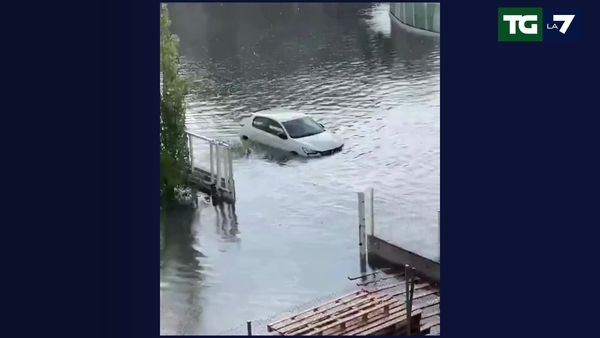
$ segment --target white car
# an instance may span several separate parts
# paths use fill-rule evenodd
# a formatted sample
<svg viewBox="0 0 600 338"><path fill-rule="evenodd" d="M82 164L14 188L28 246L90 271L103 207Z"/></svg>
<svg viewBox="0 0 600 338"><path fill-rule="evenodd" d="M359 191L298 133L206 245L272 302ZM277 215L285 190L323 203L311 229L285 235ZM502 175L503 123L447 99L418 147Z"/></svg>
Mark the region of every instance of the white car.
<svg viewBox="0 0 600 338"><path fill-rule="evenodd" d="M244 121L241 129L239 133L242 140L249 140L275 148L289 152L295 155L308 156L315 156L330 155L342 150L344 143L342 139L330 132L325 130L324 126L303 113L280 109L274 109L254 113Z"/></svg>

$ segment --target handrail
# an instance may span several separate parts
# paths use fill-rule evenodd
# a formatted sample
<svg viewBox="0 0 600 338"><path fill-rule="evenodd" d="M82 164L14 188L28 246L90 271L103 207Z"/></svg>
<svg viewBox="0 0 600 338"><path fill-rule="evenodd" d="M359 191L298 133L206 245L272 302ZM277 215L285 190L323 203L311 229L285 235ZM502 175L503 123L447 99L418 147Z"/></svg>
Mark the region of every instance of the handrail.
<svg viewBox="0 0 600 338"><path fill-rule="evenodd" d="M210 167L209 171L211 179L211 184L217 184L218 189L222 189L221 180L224 179L225 183L224 189L230 193L235 202L236 197L235 186L233 175L233 158L231 150L231 144L221 141L209 138L192 132L185 129L184 132L186 133L189 150L189 160L193 172L194 168L194 143L191 138L195 137L208 142L210 146L210 152L209 161ZM224 147L225 149L221 148L220 146Z"/></svg>
<svg viewBox="0 0 600 338"><path fill-rule="evenodd" d="M200 135L194 133L187 130L184 131L184 132L189 135L209 142L221 145L228 147L231 145L225 142L213 139Z"/></svg>

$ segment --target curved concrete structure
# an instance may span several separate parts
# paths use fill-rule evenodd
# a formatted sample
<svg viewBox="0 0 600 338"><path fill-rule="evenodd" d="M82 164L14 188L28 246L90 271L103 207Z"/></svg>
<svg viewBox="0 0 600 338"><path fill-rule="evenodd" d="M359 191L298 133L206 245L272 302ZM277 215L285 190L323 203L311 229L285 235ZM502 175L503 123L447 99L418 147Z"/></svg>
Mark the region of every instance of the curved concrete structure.
<svg viewBox="0 0 600 338"><path fill-rule="evenodd" d="M436 35L440 35L440 3L390 3L390 17L399 24L405 26L410 29L428 32Z"/></svg>

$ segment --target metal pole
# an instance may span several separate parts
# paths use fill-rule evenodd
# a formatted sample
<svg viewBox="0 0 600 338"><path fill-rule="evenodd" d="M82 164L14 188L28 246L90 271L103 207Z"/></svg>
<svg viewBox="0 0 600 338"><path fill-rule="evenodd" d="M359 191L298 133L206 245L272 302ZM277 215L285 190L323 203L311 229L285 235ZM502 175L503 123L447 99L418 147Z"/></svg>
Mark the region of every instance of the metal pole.
<svg viewBox="0 0 600 338"><path fill-rule="evenodd" d="M371 188L370 205L371 205L370 209L371 213L371 230L370 228L371 235L375 236L374 235L374 190L375 189Z"/></svg>
<svg viewBox="0 0 600 338"><path fill-rule="evenodd" d="M410 283L410 297L409 308L409 312L412 318L412 313L414 296L415 278L416 273L416 269L413 267L411 268ZM410 325L409 326L408 333L410 336L411 330ZM409 324L411 323L409 319Z"/></svg>
<svg viewBox="0 0 600 338"><path fill-rule="evenodd" d="M221 148L220 144L215 146L216 154L216 183L217 189L218 191L222 189L221 180Z"/></svg>
<svg viewBox="0 0 600 338"><path fill-rule="evenodd" d="M413 267L411 267L411 276L410 297L410 303L411 311L412 313L412 309L414 297L415 279L416 273L416 269Z"/></svg>
<svg viewBox="0 0 600 338"><path fill-rule="evenodd" d="M230 191L232 195L232 197L235 203L235 188L233 176L233 155L231 150L230 147L228 153L229 173L228 179L229 181Z"/></svg>
<svg viewBox="0 0 600 338"><path fill-rule="evenodd" d="M194 153L193 155L194 150L193 145L193 138L192 136L188 134L189 151L190 163L190 168L193 173L194 165Z"/></svg>
<svg viewBox="0 0 600 338"><path fill-rule="evenodd" d="M214 149L215 145L213 142L209 142L210 148L210 175L211 183L214 183Z"/></svg>
<svg viewBox="0 0 600 338"><path fill-rule="evenodd" d="M411 335L411 328L410 330L411 322L411 309L410 288L411 270L408 264L406 264L405 267L405 296L406 300L405 305L406 317L407 335Z"/></svg>
<svg viewBox="0 0 600 338"><path fill-rule="evenodd" d="M360 255L366 255L365 230L365 197L363 192L358 192L358 205L359 227L359 245Z"/></svg>
<svg viewBox="0 0 600 338"><path fill-rule="evenodd" d="M226 191L230 191L229 186L229 164L228 160L229 148L227 147L223 147L223 155L222 153L223 161L223 175L225 186Z"/></svg>
<svg viewBox="0 0 600 338"><path fill-rule="evenodd" d="M363 282L367 282L368 278L366 275L367 269L367 256L365 255L360 255L359 265L361 276L362 274L361 281Z"/></svg>
<svg viewBox="0 0 600 338"><path fill-rule="evenodd" d="M251 321L247 321L247 332L248 336L252 336L252 325Z"/></svg>

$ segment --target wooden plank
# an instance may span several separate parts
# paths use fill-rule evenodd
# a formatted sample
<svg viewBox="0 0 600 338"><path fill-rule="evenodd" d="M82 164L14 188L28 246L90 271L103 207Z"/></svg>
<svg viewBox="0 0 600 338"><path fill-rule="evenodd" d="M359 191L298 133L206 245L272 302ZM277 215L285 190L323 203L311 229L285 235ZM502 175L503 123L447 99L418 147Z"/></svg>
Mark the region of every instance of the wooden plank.
<svg viewBox="0 0 600 338"><path fill-rule="evenodd" d="M425 319L440 315L440 310L439 308L430 313L428 313L421 318L424 319ZM432 304L435 305L437 304Z"/></svg>
<svg viewBox="0 0 600 338"><path fill-rule="evenodd" d="M393 325L406 321L406 311L404 302L392 297L405 294L405 290L389 294L381 293L381 289L376 291L358 290L338 298L267 325L268 331L278 335L359 335L372 334L369 332L389 331L385 325ZM423 283L415 287L416 290L425 289L425 292L415 296L414 300L439 293L437 289L426 289L433 287L429 284ZM415 314L420 314L422 309L439 304L439 298L414 307ZM440 313L438 309L431 314L429 314L424 318L430 318ZM387 289L397 287L406 283L404 282L384 288ZM421 331L413 328L411 324L411 332L416 333Z"/></svg>
<svg viewBox="0 0 600 338"><path fill-rule="evenodd" d="M400 282L400 283L384 286L375 290L371 291L366 291L371 293L378 292L390 289L401 286L405 286L406 282ZM415 279L415 283L419 285L415 287L425 288L423 287L431 287L431 285L416 277Z"/></svg>
<svg viewBox="0 0 600 338"><path fill-rule="evenodd" d="M343 317L356 312L351 309L346 309L345 313L333 313L329 316L316 318L310 322L296 323L292 326L296 329L292 331L290 326L281 331L285 335L316 335L320 332L324 335L347 335L348 332L360 326L365 326L365 322L357 322L359 325L352 323L347 323L350 319L343 318ZM328 327L322 330L322 325L329 324L336 318L339 319L346 319L346 329L339 329L332 332L327 332L327 330L335 329L335 325L339 325L338 329L341 325L333 323L333 327ZM392 313L405 308L405 304L396 299L393 300L397 303L394 306L390 306L389 312ZM436 290L426 290L425 292L417 295L415 295L414 301L415 300L435 294ZM385 316L381 314L374 314L370 316L369 321L372 321L381 319ZM435 302L430 304L423 304L414 308L416 310L436 304ZM366 309L371 312L377 311L376 309ZM301 330L297 330L299 326ZM396 296L394 295L386 295L389 296ZM339 309L343 311L345 309ZM337 316L334 318L330 317Z"/></svg>
<svg viewBox="0 0 600 338"><path fill-rule="evenodd" d="M387 286L383 288L371 291L366 290L367 293L373 294L390 289L404 285L404 283L398 283L400 284L395 284L391 286ZM426 288L430 287L430 285L426 284L422 284L415 286L415 290L425 289ZM407 293L405 292L407 291L403 290L397 293L393 293L393 295L401 295ZM434 291L437 292L437 290Z"/></svg>
<svg viewBox="0 0 600 338"><path fill-rule="evenodd" d="M345 313L343 317L336 322L323 326L311 331L306 333L307 336L312 335L316 336L321 335L325 335L325 331L333 329L338 328L343 331L349 325L352 320L359 319L363 322L364 321L368 321L369 317L369 313L372 313L379 310L384 310L384 313L388 313L390 308L395 304L400 305L400 303L397 299L393 299L390 295L390 298L369 305L374 307L359 309L358 313L353 313L357 311L353 311L350 313ZM345 316L350 315L349 318Z"/></svg>
<svg viewBox="0 0 600 338"><path fill-rule="evenodd" d="M361 326L354 330L349 332L345 332L344 335L367 335L365 332L374 328L378 328L382 325L388 323L395 323L404 321L406 318L406 311L405 307L397 307L386 316L383 316L376 320Z"/></svg>
<svg viewBox="0 0 600 338"><path fill-rule="evenodd" d="M367 315L371 312L376 311L384 308L384 312L389 312L390 306L395 303L400 304L400 303L397 299L393 299L391 296L387 299L382 299L372 303L369 306L354 310L344 314L341 318L338 317L337 321L324 326L320 326L320 327L308 332L302 333L302 335L323 335L325 331L338 327L342 330L346 328L346 324L351 321L355 319L368 319ZM388 311L385 311L386 307ZM375 307L368 307L373 306Z"/></svg>
<svg viewBox="0 0 600 338"><path fill-rule="evenodd" d="M389 313L398 311L397 308L403 308L403 304L399 302L391 304L387 312L381 311L374 311L369 313L368 316L367 322L371 322L379 320L384 317L389 315ZM323 332L323 335L348 335L345 333L359 328L365 325L365 321L357 321L353 323L347 324L345 328L339 328L339 330L327 332Z"/></svg>
<svg viewBox="0 0 600 338"><path fill-rule="evenodd" d="M344 295L340 297L333 299L330 301L323 303L311 308L302 311L298 313L276 321L270 324L271 325L275 326L289 320L294 320L300 317L305 314L307 314L320 309L329 305L333 305L337 306L337 304L343 303L342 301L350 300L359 297L364 296L365 294L364 290L361 289Z"/></svg>
<svg viewBox="0 0 600 338"><path fill-rule="evenodd" d="M357 291L353 292L319 305L303 311L297 314L284 318L272 323L267 325L269 333L271 329L275 330L285 325L289 322L300 319L309 317L314 315L322 311L325 311L341 305L347 304L350 301L370 295L362 290Z"/></svg>
<svg viewBox="0 0 600 338"><path fill-rule="evenodd" d="M403 316L406 317L405 304L402 304L401 306L390 310L389 317L398 319ZM376 321L368 324L364 325L360 328L356 330L344 332L343 335L366 335L359 330L368 328L374 326L372 325L378 322ZM420 312L423 307L428 307L435 304L439 303L439 298L435 298L437 299L431 301L431 303L423 305L422 304L418 305L413 308L414 311ZM435 293L435 290L427 290L426 292L418 295L415 295L413 301L430 295ZM381 321L385 319L382 318L377 320Z"/></svg>
<svg viewBox="0 0 600 338"><path fill-rule="evenodd" d="M380 321L372 324L369 328L365 328L357 334L353 335L370 335L375 334L380 331L392 325L396 325L396 328L401 328L397 325L406 325L406 310L403 310L402 313L397 314L397 316L391 317L391 316L386 319ZM420 319L420 312L414 312L414 315L411 316L411 321L414 319L417 323Z"/></svg>
<svg viewBox="0 0 600 338"><path fill-rule="evenodd" d="M440 298L438 298L431 300L424 304L418 304L418 306L414 308L416 309L423 310L423 309L436 305L440 303Z"/></svg>
<svg viewBox="0 0 600 338"><path fill-rule="evenodd" d="M382 329L371 334L371 336L391 336L408 335L407 325L407 321L403 321L385 327ZM411 335L415 334L420 332L420 319L417 313L417 315L411 317Z"/></svg>
<svg viewBox="0 0 600 338"><path fill-rule="evenodd" d="M417 297L416 294L413 298L413 300L422 298L428 296L433 295L438 291L434 290L426 290L422 293L420 293ZM404 291L402 291L397 293L391 294L392 296L396 296L401 295L407 293Z"/></svg>
<svg viewBox="0 0 600 338"><path fill-rule="evenodd" d="M384 295L383 297L371 297L351 306L339 309L340 311L331 313L327 315L308 322L305 321L296 323L297 324L278 330L281 332L292 335L302 335L309 330L317 328L330 323L342 317L378 304L382 301L386 301L392 299L392 296L388 295ZM313 322L318 321L318 324Z"/></svg>
<svg viewBox="0 0 600 338"><path fill-rule="evenodd" d="M346 301L330 305L324 309L319 309L315 308L313 312L305 313L301 318L294 320L288 320L275 326L271 326L272 329L282 332L287 332L292 329L303 326L330 316L343 310L348 307L355 306L366 303L375 297L367 294L362 294L356 297L347 299Z"/></svg>
<svg viewBox="0 0 600 338"><path fill-rule="evenodd" d="M424 323L422 327L423 331L425 329L430 329L432 328L440 325L440 322L438 321L429 321L431 322Z"/></svg>
<svg viewBox="0 0 600 338"><path fill-rule="evenodd" d="M396 335L394 336L403 335L408 335L407 325L406 321L402 323L398 323L389 327L386 329L377 332L371 335ZM419 314L417 314L411 318L411 335L417 335L421 330L421 325L420 321Z"/></svg>

